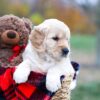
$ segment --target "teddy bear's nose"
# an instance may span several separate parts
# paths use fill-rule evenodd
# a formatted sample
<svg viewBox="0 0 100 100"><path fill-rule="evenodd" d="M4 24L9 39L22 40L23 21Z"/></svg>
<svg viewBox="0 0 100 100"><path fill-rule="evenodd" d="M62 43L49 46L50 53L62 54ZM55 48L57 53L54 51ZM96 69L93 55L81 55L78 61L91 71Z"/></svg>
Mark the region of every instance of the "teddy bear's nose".
<svg viewBox="0 0 100 100"><path fill-rule="evenodd" d="M12 30L7 30L5 31L1 34L1 39L3 42L3 43L7 44L14 45L18 43L19 43L20 39L20 35L18 34L21 34L16 31Z"/></svg>
<svg viewBox="0 0 100 100"><path fill-rule="evenodd" d="M8 32L7 35L8 38L12 39L16 38L16 33L12 31L10 32Z"/></svg>

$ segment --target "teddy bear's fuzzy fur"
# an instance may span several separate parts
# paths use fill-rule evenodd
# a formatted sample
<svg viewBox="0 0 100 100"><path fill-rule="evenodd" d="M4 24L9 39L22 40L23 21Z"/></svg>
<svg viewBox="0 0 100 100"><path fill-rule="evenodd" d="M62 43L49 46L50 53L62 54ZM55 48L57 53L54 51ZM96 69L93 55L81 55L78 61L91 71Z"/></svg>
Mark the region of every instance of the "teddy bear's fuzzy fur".
<svg viewBox="0 0 100 100"><path fill-rule="evenodd" d="M21 55L22 57L22 53L24 49L24 46L27 44L28 40L28 36L31 31L32 27L32 23L30 22L31 21L25 18L20 18L16 16L12 15L6 15L1 17L0 18L0 67L6 67L4 68L11 67L18 65L22 60ZM19 40L16 44L10 43L12 44L7 44L8 40L7 41L5 33L7 30L11 30L17 32L19 35ZM17 57L13 57L13 59L12 60L8 60L13 56L14 52L13 50L14 48L15 46L15 49L20 49L19 53ZM10 41L13 42L15 41Z"/></svg>

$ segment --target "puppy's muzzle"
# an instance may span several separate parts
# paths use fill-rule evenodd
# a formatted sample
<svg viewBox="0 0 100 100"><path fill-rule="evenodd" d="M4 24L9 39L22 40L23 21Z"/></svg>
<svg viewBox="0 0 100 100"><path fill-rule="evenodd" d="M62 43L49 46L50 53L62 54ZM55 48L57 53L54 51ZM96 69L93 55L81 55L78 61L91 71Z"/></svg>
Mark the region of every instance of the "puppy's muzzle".
<svg viewBox="0 0 100 100"><path fill-rule="evenodd" d="M62 56L66 57L69 52L68 48L63 48L62 51Z"/></svg>

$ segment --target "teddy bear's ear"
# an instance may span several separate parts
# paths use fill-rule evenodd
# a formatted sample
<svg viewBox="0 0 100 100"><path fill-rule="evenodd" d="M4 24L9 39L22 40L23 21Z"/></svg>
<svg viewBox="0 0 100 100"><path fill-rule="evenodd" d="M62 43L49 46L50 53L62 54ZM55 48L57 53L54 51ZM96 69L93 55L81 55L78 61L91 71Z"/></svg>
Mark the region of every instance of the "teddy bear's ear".
<svg viewBox="0 0 100 100"><path fill-rule="evenodd" d="M26 18L22 18L22 19L24 22L26 27L29 31L29 33L30 33L32 29L32 25L33 26L31 21L30 20Z"/></svg>

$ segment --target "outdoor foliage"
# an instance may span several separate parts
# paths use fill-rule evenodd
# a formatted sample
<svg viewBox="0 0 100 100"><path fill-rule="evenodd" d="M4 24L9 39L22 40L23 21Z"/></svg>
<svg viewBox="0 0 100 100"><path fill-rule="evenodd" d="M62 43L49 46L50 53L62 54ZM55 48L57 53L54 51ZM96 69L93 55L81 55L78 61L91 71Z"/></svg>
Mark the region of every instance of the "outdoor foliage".
<svg viewBox="0 0 100 100"><path fill-rule="evenodd" d="M95 46L96 42L96 36L94 35L82 35L82 36L78 34L74 35L72 35L71 40L71 46L72 48L82 52L87 53L94 52L95 51L96 45Z"/></svg>
<svg viewBox="0 0 100 100"><path fill-rule="evenodd" d="M38 13L34 13L33 16L32 14L30 18L32 22L36 25L40 24L40 22L41 24L44 19L42 15L41 15L37 12Z"/></svg>
<svg viewBox="0 0 100 100"><path fill-rule="evenodd" d="M86 83L78 85L78 86L72 93L72 100L100 100L100 82L92 82L90 83Z"/></svg>
<svg viewBox="0 0 100 100"><path fill-rule="evenodd" d="M9 13L14 14L18 16L21 16L28 17L30 12L29 13L30 9L29 6L24 4L13 4L9 6L9 10L8 11Z"/></svg>
<svg viewBox="0 0 100 100"><path fill-rule="evenodd" d="M38 24L42 22L45 18L58 18L60 20L64 21L70 28L72 32L77 33L75 32L86 33L95 33L96 29L96 27L94 23L89 17L87 13L79 6L78 6L74 0L67 1L69 2L65 4L65 3L60 0L30 0L29 1L33 2L31 3L30 3L26 0L25 1L15 0L1 0L0 3L0 15L9 14L15 14L15 15L28 17L32 20L34 24Z"/></svg>

